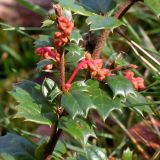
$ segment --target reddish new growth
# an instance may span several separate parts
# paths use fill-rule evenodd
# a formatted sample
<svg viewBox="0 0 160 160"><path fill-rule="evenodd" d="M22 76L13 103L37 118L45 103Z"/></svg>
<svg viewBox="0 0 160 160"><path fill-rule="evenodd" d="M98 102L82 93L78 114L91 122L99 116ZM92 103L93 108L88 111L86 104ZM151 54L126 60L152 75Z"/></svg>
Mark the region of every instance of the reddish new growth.
<svg viewBox="0 0 160 160"><path fill-rule="evenodd" d="M40 47L35 50L35 53L40 56L41 56L41 59L50 59L58 63L59 63L60 59L60 57L59 53L57 53L56 49L55 51L53 47L45 46L47 47ZM53 65L51 64L49 64L45 66L44 69L47 70L51 70L53 67Z"/></svg>
<svg viewBox="0 0 160 160"><path fill-rule="evenodd" d="M140 77L134 77L134 73L130 71L126 71L128 72L124 72L124 77L128 79L130 82L131 80L131 82L136 90L139 91L146 89L145 88L144 83L144 79Z"/></svg>
<svg viewBox="0 0 160 160"><path fill-rule="evenodd" d="M62 16L57 18L57 25L58 23L57 27L59 31L60 32L55 32L54 34L54 38L53 42L54 44L54 48L49 46L41 47L37 48L35 51L36 54L42 57L40 58L43 59L50 59L58 63L60 62L60 55L57 51L58 48L62 47L69 42L69 37L74 27L74 26L73 22L69 21L70 20L65 17ZM44 66L45 71L46 70L51 70L53 67L53 65L51 64Z"/></svg>
<svg viewBox="0 0 160 160"><path fill-rule="evenodd" d="M91 78L96 79L100 81L104 80L107 77L112 75L110 70L105 68L101 68L103 67L103 60L101 59L92 59L91 54L87 52L86 51L85 58L86 59L82 59L78 65L65 85L66 90L69 90L71 86L71 84L76 75L80 69L88 69L90 73L91 77Z"/></svg>
<svg viewBox="0 0 160 160"><path fill-rule="evenodd" d="M69 42L69 37L74 27L74 26L73 22L69 21L69 19L65 17L61 16L62 17L58 17L57 21L58 25L57 27L59 31L57 32L55 32L54 37L53 39L55 48L59 48L62 47Z"/></svg>

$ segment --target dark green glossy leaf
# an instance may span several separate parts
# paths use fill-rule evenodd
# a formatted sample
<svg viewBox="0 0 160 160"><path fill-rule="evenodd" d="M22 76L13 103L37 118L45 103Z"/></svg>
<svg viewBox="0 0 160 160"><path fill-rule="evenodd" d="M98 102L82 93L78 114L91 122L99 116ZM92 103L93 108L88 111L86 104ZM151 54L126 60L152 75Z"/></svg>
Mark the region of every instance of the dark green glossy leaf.
<svg viewBox="0 0 160 160"><path fill-rule="evenodd" d="M76 13L77 14L78 14L82 15L87 16L93 15L93 13L87 10L82 6L79 4L74 1L76 0L59 0L59 4L66 9L70 10Z"/></svg>
<svg viewBox="0 0 160 160"><path fill-rule="evenodd" d="M103 13L105 14L106 13L115 7L116 4L114 0L80 0L81 4L85 6L87 8L94 12L99 13L97 14Z"/></svg>
<svg viewBox="0 0 160 160"><path fill-rule="evenodd" d="M106 90L102 89L99 85L99 82L94 80L89 80L85 83L86 82L77 82L73 83L71 90L67 93L63 94L62 99L62 105L69 114L70 116L74 118L78 115L85 117L87 116L89 110L94 108L95 109L96 109L103 119L106 119L110 112L115 109L120 109L121 105L120 100L119 98L112 99L112 98L109 94L107 88Z"/></svg>
<svg viewBox="0 0 160 160"><path fill-rule="evenodd" d="M82 40L83 40L79 30L77 29L73 30L73 31L70 36L70 41L72 41L78 44L79 44L79 41Z"/></svg>
<svg viewBox="0 0 160 160"><path fill-rule="evenodd" d="M25 119L25 121L31 121L36 123L49 125L51 126L52 124L57 118L56 114L53 111L52 107L44 97L41 92L41 86L34 82L26 80L26 81L16 84L13 89L10 93L17 101L19 103L18 108L18 112L15 117L17 118L22 117L26 118Z"/></svg>
<svg viewBox="0 0 160 160"><path fill-rule="evenodd" d="M129 95L130 94L136 95L132 84L131 83L131 82L122 76L118 76L120 75L116 76L112 76L107 78L107 83L112 90L113 92L114 98L118 95L124 96L125 97Z"/></svg>
<svg viewBox="0 0 160 160"><path fill-rule="evenodd" d="M101 116L104 120L108 117L109 113L113 110L121 109L121 105L120 100L122 99L118 98L113 99L109 94L109 90L103 86L102 87L100 86L98 81L92 80L90 80L86 82L88 86L88 90L90 94L90 98L94 105L95 107L96 105L96 109Z"/></svg>
<svg viewBox="0 0 160 160"><path fill-rule="evenodd" d="M69 52L66 54L66 61L68 66L72 68L75 68L77 65L79 61L79 60L83 58L85 53L82 49L83 48L80 48L77 44L71 43L70 45L65 47L65 50Z"/></svg>
<svg viewBox="0 0 160 160"><path fill-rule="evenodd" d="M53 160L58 160L63 159L63 156L67 151L65 143L61 140L59 140L55 147L55 149L53 153L52 154Z"/></svg>
<svg viewBox="0 0 160 160"><path fill-rule="evenodd" d="M144 0L144 3L156 14L159 18L160 14L160 0Z"/></svg>
<svg viewBox="0 0 160 160"><path fill-rule="evenodd" d="M143 115L143 111L147 113L152 113L151 109L150 109L149 105L146 104L148 103L145 97L141 94L137 92L136 91L136 96L132 95L127 96L126 100L126 104L127 106L132 108L142 115Z"/></svg>
<svg viewBox="0 0 160 160"><path fill-rule="evenodd" d="M30 142L26 139L18 135L11 133L6 134L8 135L2 136L0 138L0 158L2 157L3 159L1 160L35 160L34 154L35 146L34 144Z"/></svg>
<svg viewBox="0 0 160 160"><path fill-rule="evenodd" d="M114 31L112 30L122 25L123 23L119 20L113 17L110 17L98 15L94 15L92 16L91 16L86 19L86 23L89 24L90 24L90 30L95 30L104 29L108 29L112 31Z"/></svg>
<svg viewBox="0 0 160 160"><path fill-rule="evenodd" d="M105 149L98 147L94 145L88 145L90 146L86 147L86 152L87 156L86 157L90 160L107 160L107 155Z"/></svg>
<svg viewBox="0 0 160 160"><path fill-rule="evenodd" d="M62 105L69 114L70 116L71 114L71 117L75 118L75 116L80 115L86 117L89 110L89 109L94 108L95 108L95 107L92 101L87 93L82 91L77 91L77 90L75 91L73 90L69 92L64 94L61 101Z"/></svg>
<svg viewBox="0 0 160 160"><path fill-rule="evenodd" d="M62 130L66 132L70 135L76 140L83 146L85 146L87 143L88 139L90 136L95 137L95 134L92 127L83 119L79 118L74 119L74 120L70 118L66 117L62 117L59 122L59 126L58 127L62 129Z"/></svg>
<svg viewBox="0 0 160 160"><path fill-rule="evenodd" d="M133 160L133 152L128 148L123 152L122 159L123 160Z"/></svg>
<svg viewBox="0 0 160 160"><path fill-rule="evenodd" d="M61 90L59 89L57 85L52 79L48 78L46 78L43 83L42 86L42 92L45 98L46 97L51 103L60 93L61 95Z"/></svg>
<svg viewBox="0 0 160 160"><path fill-rule="evenodd" d="M37 70L41 71L46 65L51 64L52 64L52 61L49 59L44 59L40 61L37 63Z"/></svg>
<svg viewBox="0 0 160 160"><path fill-rule="evenodd" d="M48 19L44 21L43 22L42 27L49 27L53 25L54 23L55 22L49 19Z"/></svg>

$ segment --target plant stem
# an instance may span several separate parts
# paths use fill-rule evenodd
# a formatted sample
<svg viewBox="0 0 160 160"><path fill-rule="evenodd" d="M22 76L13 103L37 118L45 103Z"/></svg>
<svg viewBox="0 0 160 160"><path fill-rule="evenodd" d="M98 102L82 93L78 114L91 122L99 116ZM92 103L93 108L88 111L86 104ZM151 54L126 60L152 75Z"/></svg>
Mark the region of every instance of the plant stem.
<svg viewBox="0 0 160 160"><path fill-rule="evenodd" d="M60 59L60 85L63 92L65 90L65 86L64 88L65 84L65 70L64 57L64 53L62 53Z"/></svg>
<svg viewBox="0 0 160 160"><path fill-rule="evenodd" d="M54 130L53 131L50 137L50 139L45 149L44 156L43 154L42 160L50 160L51 158L52 153L60 136L62 132L62 130L61 129L57 129L58 124L58 120L55 124Z"/></svg>
<svg viewBox="0 0 160 160"><path fill-rule="evenodd" d="M95 48L93 52L93 56L95 60L96 59L99 58L102 51L105 45L105 43L110 33L110 31L108 30L103 29L100 36L97 38L97 42ZM127 0L125 3L120 9L117 13L115 13L114 17L118 19L122 18L122 17L129 9L135 2L140 1L142 0Z"/></svg>
<svg viewBox="0 0 160 160"><path fill-rule="evenodd" d="M62 130L60 129L58 129L58 125L59 119L58 119L55 124L54 129L50 137L50 139L45 149L44 154L42 158L42 160L50 160L51 158L52 152L53 152L59 138L62 132ZM62 53L60 59L60 84L62 91L64 91L65 81L65 70L64 57L64 53ZM59 114L59 118L61 117L63 113L60 116Z"/></svg>

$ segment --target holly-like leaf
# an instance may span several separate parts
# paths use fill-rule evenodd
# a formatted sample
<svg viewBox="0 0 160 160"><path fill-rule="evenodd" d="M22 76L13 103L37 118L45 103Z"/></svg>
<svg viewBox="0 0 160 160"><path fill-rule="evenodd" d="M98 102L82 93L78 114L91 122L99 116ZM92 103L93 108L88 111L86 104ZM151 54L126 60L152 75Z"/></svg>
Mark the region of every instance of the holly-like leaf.
<svg viewBox="0 0 160 160"><path fill-rule="evenodd" d="M104 120L108 117L109 113L114 110L118 110L121 109L121 105L120 101L121 99L117 97L114 100L109 94L109 90L104 86L100 86L99 82L94 80L90 80L86 82L88 86L88 90L90 94L90 98L94 105L95 107L96 105L96 109L100 115Z"/></svg>
<svg viewBox="0 0 160 160"><path fill-rule="evenodd" d="M132 84L131 83L131 82L122 76L118 76L120 75L116 76L112 76L107 78L107 83L113 92L114 98L118 95L124 96L125 97L129 95L130 94L136 95Z"/></svg>
<svg viewBox="0 0 160 160"><path fill-rule="evenodd" d="M77 29L76 29L74 30L73 31L70 36L70 41L72 41L78 44L79 44L79 41L84 39L82 37L79 30Z"/></svg>
<svg viewBox="0 0 160 160"><path fill-rule="evenodd" d="M43 22L42 27L50 27L53 23L54 25L54 21L49 19L46 20L42 22L42 24Z"/></svg>
<svg viewBox="0 0 160 160"><path fill-rule="evenodd" d="M126 105L131 108L133 109L143 116L143 111L149 114L153 112L152 111L147 103L148 103L145 97L141 94L137 92L136 91L136 96L132 95L128 95L126 99Z"/></svg>
<svg viewBox="0 0 160 160"><path fill-rule="evenodd" d="M34 44L36 48L41 47L48 46L52 46L53 45L51 39L48 35L40 35L40 36L34 43Z"/></svg>
<svg viewBox="0 0 160 160"><path fill-rule="evenodd" d="M108 91L110 90L106 89L105 90L101 88L98 81L92 80L88 80L87 82L76 82L72 84L72 86L71 90L67 93L63 94L62 99L61 101L62 105L69 114L70 116L74 118L78 115L85 117L87 116L89 110L94 108L94 110L95 108L104 120L105 120L111 111L116 109L120 109L121 107L120 98L111 99L113 98L109 95Z"/></svg>
<svg viewBox="0 0 160 160"><path fill-rule="evenodd" d="M37 63L37 68L36 69L40 71L47 65L52 64L53 64L51 60L49 59L44 59L40 61Z"/></svg>
<svg viewBox="0 0 160 160"><path fill-rule="evenodd" d="M96 137L94 132L92 126L89 125L85 120L81 118L77 118L74 120L70 118L66 117L62 117L59 122L59 126L58 127L60 128L71 136L76 140L83 146L85 146L87 144L88 138L92 136L92 137Z"/></svg>
<svg viewBox="0 0 160 160"><path fill-rule="evenodd" d="M80 3L86 7L87 8L94 12L99 13L97 14L103 13L105 14L106 13L115 7L116 4L114 0L80 0Z"/></svg>
<svg viewBox="0 0 160 160"><path fill-rule="evenodd" d="M61 91L58 87L56 83L51 79L50 78L46 78L43 83L42 86L42 92L45 98L46 97L51 103L61 92Z"/></svg>
<svg viewBox="0 0 160 160"><path fill-rule="evenodd" d="M2 157L2 160L35 160L34 154L35 146L34 144L30 142L26 139L18 135L11 133L7 133L7 135L3 136L0 137L0 160Z"/></svg>
<svg viewBox="0 0 160 160"><path fill-rule="evenodd" d="M133 152L128 148L123 152L122 159L123 160L133 160Z"/></svg>
<svg viewBox="0 0 160 160"><path fill-rule="evenodd" d="M160 14L160 0L144 0L144 3L156 14L159 18Z"/></svg>
<svg viewBox="0 0 160 160"><path fill-rule="evenodd" d="M107 160L107 154L105 149L98 147L94 145L90 145L86 147L86 152L87 156L85 156L89 158L87 159L94 160Z"/></svg>
<svg viewBox="0 0 160 160"><path fill-rule="evenodd" d="M91 16L86 19L86 23L89 24L90 24L90 30L95 30L104 29L108 29L112 31L114 31L112 30L122 25L123 23L119 20L113 17L110 17L98 15L94 15L92 16Z"/></svg>
<svg viewBox="0 0 160 160"><path fill-rule="evenodd" d="M61 140L59 140L56 145L53 153L52 154L53 160L56 160L63 159L63 156L67 151L65 143Z"/></svg>
<svg viewBox="0 0 160 160"><path fill-rule="evenodd" d="M65 47L65 50L69 52L66 54L66 59L67 65L71 68L75 68L77 65L80 59L84 58L85 52L81 49L83 48L80 48L77 44L71 43L70 45Z"/></svg>
<svg viewBox="0 0 160 160"><path fill-rule="evenodd" d="M40 85L34 82L26 80L26 81L16 84L13 89L10 93L17 101L19 103L18 107L18 111L16 115L14 116L17 118L21 117L25 118L25 121L31 121L40 124L45 124L51 126L55 121L57 118L56 114L54 113L50 104L49 103L42 94Z"/></svg>
<svg viewBox="0 0 160 160"><path fill-rule="evenodd" d="M83 16L88 16L93 15L93 13L87 10L81 5L75 2L75 0L59 0L59 4L66 9L70 10L76 13L76 14L85 15Z"/></svg>

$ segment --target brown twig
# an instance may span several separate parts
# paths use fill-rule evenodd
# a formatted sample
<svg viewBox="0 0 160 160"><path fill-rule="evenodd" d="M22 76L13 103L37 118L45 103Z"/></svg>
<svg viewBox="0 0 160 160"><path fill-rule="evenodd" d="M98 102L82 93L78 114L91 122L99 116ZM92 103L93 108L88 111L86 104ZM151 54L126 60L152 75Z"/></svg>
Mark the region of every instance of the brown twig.
<svg viewBox="0 0 160 160"><path fill-rule="evenodd" d="M53 132L50 137L50 139L45 149L44 156L43 154L42 160L50 160L51 158L52 153L54 149L59 138L62 131L61 129L57 129L58 121L55 123L55 126Z"/></svg>
<svg viewBox="0 0 160 160"><path fill-rule="evenodd" d="M65 87L65 67L64 60L65 62L64 57L64 53L62 53L60 59L60 80L61 90L64 91L65 90L64 85Z"/></svg>
<svg viewBox="0 0 160 160"><path fill-rule="evenodd" d="M141 154L144 158L144 159L149 160L150 159L148 155L138 142L136 140L129 132L126 128L117 118L114 114L111 114L112 117L117 124L124 132L130 139L134 145L135 145L137 149Z"/></svg>
<svg viewBox="0 0 160 160"><path fill-rule="evenodd" d="M103 29L101 32L101 35L97 38L97 42L95 48L93 52L93 56L95 60L96 59L100 57L100 53L101 53L105 45L105 43L110 33L110 31L108 30ZM114 17L118 19L122 18L122 17L129 9L134 3L138 1L143 1L141 0L127 0L125 3L120 9L117 13L115 13Z"/></svg>

